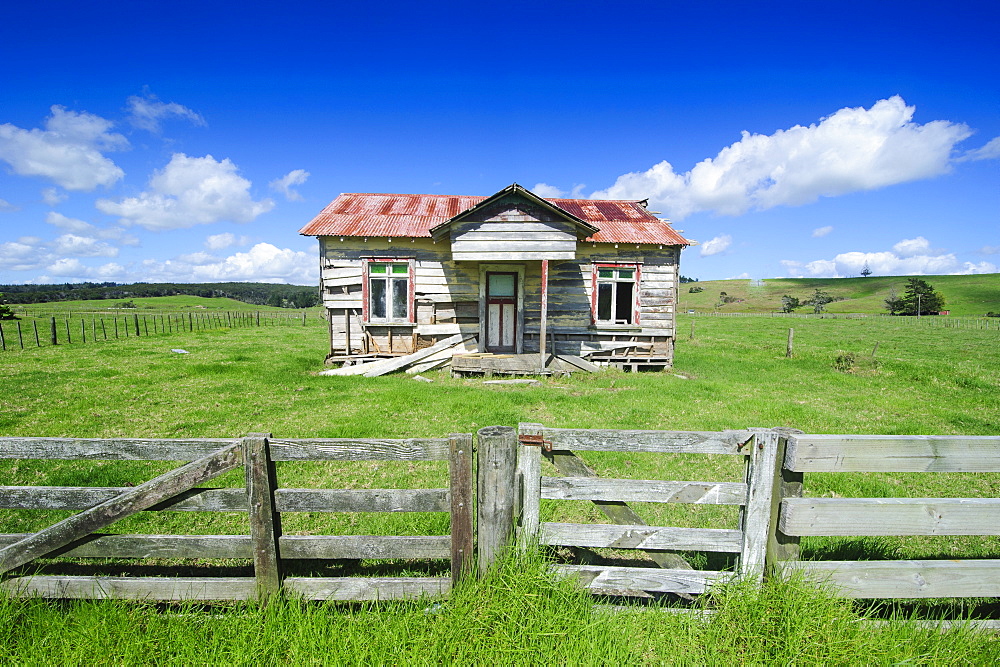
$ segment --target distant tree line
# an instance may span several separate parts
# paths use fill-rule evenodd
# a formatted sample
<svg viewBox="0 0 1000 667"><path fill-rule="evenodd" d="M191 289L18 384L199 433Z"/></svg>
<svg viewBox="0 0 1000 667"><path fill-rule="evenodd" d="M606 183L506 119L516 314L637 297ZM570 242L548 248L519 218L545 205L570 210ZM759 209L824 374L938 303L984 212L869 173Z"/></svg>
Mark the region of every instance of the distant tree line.
<svg viewBox="0 0 1000 667"><path fill-rule="evenodd" d="M319 304L318 287L263 283L147 283L119 284L112 282L96 283L86 282L74 284L26 285L0 285L4 297L3 302L9 304L32 304L76 300L130 300L136 298L184 295L211 298L229 298L253 305L263 305L288 308L306 308Z"/></svg>

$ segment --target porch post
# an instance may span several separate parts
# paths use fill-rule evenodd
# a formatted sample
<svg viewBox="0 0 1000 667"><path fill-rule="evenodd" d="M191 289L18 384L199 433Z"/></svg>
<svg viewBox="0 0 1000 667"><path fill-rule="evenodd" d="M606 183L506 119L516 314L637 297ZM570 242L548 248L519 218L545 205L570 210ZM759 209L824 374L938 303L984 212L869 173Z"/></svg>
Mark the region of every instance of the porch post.
<svg viewBox="0 0 1000 667"><path fill-rule="evenodd" d="M540 370L544 370L546 365L546 339L547 317L547 306L548 296L547 292L548 274L548 260L544 258L541 262L541 311L539 341L539 366Z"/></svg>

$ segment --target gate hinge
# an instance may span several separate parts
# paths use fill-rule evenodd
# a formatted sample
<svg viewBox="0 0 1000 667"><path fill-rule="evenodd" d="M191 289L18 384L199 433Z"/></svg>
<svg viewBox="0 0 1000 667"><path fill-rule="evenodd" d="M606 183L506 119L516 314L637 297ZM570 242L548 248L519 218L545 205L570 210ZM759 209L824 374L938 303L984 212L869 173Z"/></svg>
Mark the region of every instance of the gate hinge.
<svg viewBox="0 0 1000 667"><path fill-rule="evenodd" d="M552 451L552 442L544 439L542 435L537 435L519 434L519 444L526 446L535 446L542 447L544 451L548 452Z"/></svg>

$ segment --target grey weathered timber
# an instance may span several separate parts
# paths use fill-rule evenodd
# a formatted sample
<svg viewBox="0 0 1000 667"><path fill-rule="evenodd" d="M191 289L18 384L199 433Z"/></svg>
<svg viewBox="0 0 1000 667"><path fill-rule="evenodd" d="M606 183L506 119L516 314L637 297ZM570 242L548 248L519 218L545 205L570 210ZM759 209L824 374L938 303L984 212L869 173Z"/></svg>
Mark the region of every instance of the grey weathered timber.
<svg viewBox="0 0 1000 667"><path fill-rule="evenodd" d="M791 471L783 466L787 444L787 435L793 431L789 429L775 429L782 432L778 439L772 484L771 504L765 561L766 571L772 570L775 564L780 561L798 559L800 552L800 537L788 533L778 526L782 502L803 496L803 473Z"/></svg>
<svg viewBox="0 0 1000 667"><path fill-rule="evenodd" d="M542 447L522 445L517 450L516 474L519 491L519 513L517 532L518 548L524 551L537 541L540 517L541 483L541 459ZM541 424L533 424L521 423L518 431L518 435L540 435Z"/></svg>
<svg viewBox="0 0 1000 667"><path fill-rule="evenodd" d="M277 484L276 471L269 455L268 440L270 433L253 433L244 438L242 443L250 533L252 544L254 569L258 596L264 598L276 594L280 587L281 567L278 555L278 539L281 534L280 516L275 507L274 491Z"/></svg>
<svg viewBox="0 0 1000 667"><path fill-rule="evenodd" d="M0 574L31 561L124 517L152 506L183 491L220 475L241 465L242 454L240 445L230 445L210 455L187 464L122 493L117 497L63 520L19 542L0 550Z"/></svg>
<svg viewBox="0 0 1000 667"><path fill-rule="evenodd" d="M603 548L704 551L740 553L742 545L742 534L740 530L661 527L642 525L605 525L545 522L540 524L539 544Z"/></svg>
<svg viewBox="0 0 1000 667"><path fill-rule="evenodd" d="M700 432L649 431L637 430L561 429L555 428L542 428L542 434L545 439L551 441L553 449L585 451L589 450L679 453L728 454L735 455L746 454L745 449L752 434L748 431Z"/></svg>
<svg viewBox="0 0 1000 667"><path fill-rule="evenodd" d="M450 510L447 489L324 489L277 489L275 496L276 507L279 512L446 512Z"/></svg>
<svg viewBox="0 0 1000 667"><path fill-rule="evenodd" d="M511 427L495 426L478 430L478 455L477 532L478 566L480 575L484 574L490 565L494 563L508 545L514 529L516 496L518 490L516 484L517 431Z"/></svg>
<svg viewBox="0 0 1000 667"><path fill-rule="evenodd" d="M252 553L250 538L244 535L137 535L90 534L76 541L71 545L48 553L49 557L98 558L196 558L200 559L227 558L250 558ZM0 534L0 547L7 546L32 535L32 533L19 534Z"/></svg>
<svg viewBox="0 0 1000 667"><path fill-rule="evenodd" d="M334 460L357 461L388 460L449 460L449 442L447 438L405 439L270 439L271 459L275 461L306 460Z"/></svg>
<svg viewBox="0 0 1000 667"><path fill-rule="evenodd" d="M168 601L195 600L247 600L256 596L255 579L247 577L127 577L92 576L24 576L0 582L0 589L15 596L52 598L125 599Z"/></svg>
<svg viewBox="0 0 1000 667"><path fill-rule="evenodd" d="M375 377L395 371L420 361L440 351L463 343L468 337L463 337L462 334L456 334L428 347L404 356L393 359L383 366L377 369L370 370L364 374L364 377Z"/></svg>
<svg viewBox="0 0 1000 667"><path fill-rule="evenodd" d="M918 560L896 561L791 561L779 564L783 573L802 572L807 579L829 584L842 596L854 598L925 598L948 597L1000 597L1000 560Z"/></svg>
<svg viewBox="0 0 1000 667"><path fill-rule="evenodd" d="M544 454L564 475L575 477L588 478L597 477L596 473L583 461L571 452L561 451L554 451ZM594 505L611 520L617 524L624 525L646 525L645 521L625 503L620 501L613 501L593 500ZM676 554L654 551L647 551L648 556L662 568L673 569L680 568L691 569L690 565L680 556Z"/></svg>
<svg viewBox="0 0 1000 667"><path fill-rule="evenodd" d="M717 571L701 571L689 569L669 569L578 565L554 565L553 570L561 574L576 577L582 586L595 592L644 591L683 594L695 594L704 593L712 583L729 581L733 573Z"/></svg>
<svg viewBox="0 0 1000 667"><path fill-rule="evenodd" d="M747 483L748 488L746 504L742 518L743 543L740 559L740 575L743 579L760 583L763 579L765 568L769 531L772 523L772 511L778 511L772 502L774 487L774 480L778 463L777 454L780 435L776 432L762 429L755 431L748 456Z"/></svg>
<svg viewBox="0 0 1000 667"><path fill-rule="evenodd" d="M603 369L599 366L581 358L580 357L568 354L558 354L557 357L562 360L567 362L580 369L589 372L601 372Z"/></svg>
<svg viewBox="0 0 1000 667"><path fill-rule="evenodd" d="M474 488L473 465L474 460L473 437L471 433L453 434L449 439L450 445L449 474L450 527L450 552L452 581L457 582L473 568L475 529L473 501Z"/></svg>
<svg viewBox="0 0 1000 667"><path fill-rule="evenodd" d="M282 535L279 540L281 558L308 559L446 559L451 557L451 538L447 536L374 536L363 535L341 536L294 536Z"/></svg>
<svg viewBox="0 0 1000 667"><path fill-rule="evenodd" d="M785 461L785 467L798 472L848 472L873 471L896 472L1000 472L1000 436L875 436L853 435L811 435L790 435Z"/></svg>
<svg viewBox="0 0 1000 667"><path fill-rule="evenodd" d="M93 439L10 437L0 437L0 458L103 460L151 460L192 461L209 455L238 440L232 439L129 439L125 438Z"/></svg>
<svg viewBox="0 0 1000 667"><path fill-rule="evenodd" d="M1000 535L1000 499L994 498L788 498L782 504L779 527L786 534L800 536L824 535L829 536L946 535Z"/></svg>
<svg viewBox="0 0 1000 667"><path fill-rule="evenodd" d="M747 485L742 483L673 481L567 477L541 477L541 497L547 499L612 501L744 505L747 495Z"/></svg>
<svg viewBox="0 0 1000 667"><path fill-rule="evenodd" d="M284 590L289 594L312 600L353 601L369 601L411 599L416 599L446 595L451 591L451 582L450 578L436 577L409 578L399 577L364 578L360 577L327 578L311 577L287 577L284 581Z"/></svg>
<svg viewBox="0 0 1000 667"><path fill-rule="evenodd" d="M0 508L11 509L83 510L115 498L131 487L48 487L6 486L0 488ZM246 511L246 497L243 488L200 488L187 490L149 508L148 511L212 511L241 512Z"/></svg>

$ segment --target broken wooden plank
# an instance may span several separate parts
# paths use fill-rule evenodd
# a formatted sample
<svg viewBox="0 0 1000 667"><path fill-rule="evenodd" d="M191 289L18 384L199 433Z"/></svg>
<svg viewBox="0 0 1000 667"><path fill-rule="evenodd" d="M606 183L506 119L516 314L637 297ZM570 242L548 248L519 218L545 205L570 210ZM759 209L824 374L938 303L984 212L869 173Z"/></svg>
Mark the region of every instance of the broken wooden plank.
<svg viewBox="0 0 1000 667"><path fill-rule="evenodd" d="M57 523L16 543L0 549L0 573L9 571L70 543L124 517L143 510L237 467L242 464L242 448L239 444L228 446L216 452L168 472L138 486L129 489L116 497Z"/></svg>
<svg viewBox="0 0 1000 667"><path fill-rule="evenodd" d="M572 365L582 370L589 372L601 372L603 368L584 359L575 355L563 354L557 354L555 357Z"/></svg>
<svg viewBox="0 0 1000 667"><path fill-rule="evenodd" d="M382 367L365 372L363 377L376 377L404 368L433 355L437 352L462 343L472 336L465 337L461 334L456 334L441 341L436 344L405 356L390 360Z"/></svg>

